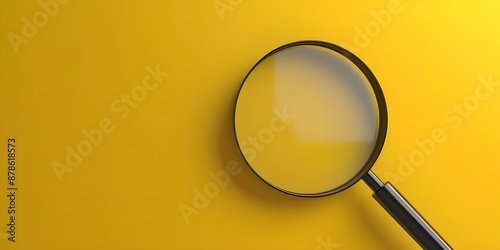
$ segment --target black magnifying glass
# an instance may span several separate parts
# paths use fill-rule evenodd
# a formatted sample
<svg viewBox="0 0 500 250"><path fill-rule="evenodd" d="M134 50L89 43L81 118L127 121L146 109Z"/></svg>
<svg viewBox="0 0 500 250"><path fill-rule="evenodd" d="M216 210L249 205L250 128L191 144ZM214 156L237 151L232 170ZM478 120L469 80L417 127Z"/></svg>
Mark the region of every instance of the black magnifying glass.
<svg viewBox="0 0 500 250"><path fill-rule="evenodd" d="M356 56L342 47L322 41L299 41L284 45L270 52L257 62L246 76L239 90L234 111L234 126L236 139L239 150L244 159L256 175L272 187L287 194L304 197L319 197L337 193L346 189L362 178L374 192L373 196L412 237L424 249L452 249L449 245L390 183L384 183L370 170L381 152L387 132L388 118L386 102L381 88L375 76L365 64Z"/></svg>

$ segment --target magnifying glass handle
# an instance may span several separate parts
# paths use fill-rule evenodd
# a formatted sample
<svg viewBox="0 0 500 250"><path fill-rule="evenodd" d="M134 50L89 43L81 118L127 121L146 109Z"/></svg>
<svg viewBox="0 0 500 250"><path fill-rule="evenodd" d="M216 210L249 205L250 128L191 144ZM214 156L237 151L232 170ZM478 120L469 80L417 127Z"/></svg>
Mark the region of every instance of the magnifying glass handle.
<svg viewBox="0 0 500 250"><path fill-rule="evenodd" d="M369 171L363 178L366 183L371 187L374 192L373 196L384 208L412 237L423 249L452 249L445 241L428 223L410 204L389 182L383 184L373 172Z"/></svg>

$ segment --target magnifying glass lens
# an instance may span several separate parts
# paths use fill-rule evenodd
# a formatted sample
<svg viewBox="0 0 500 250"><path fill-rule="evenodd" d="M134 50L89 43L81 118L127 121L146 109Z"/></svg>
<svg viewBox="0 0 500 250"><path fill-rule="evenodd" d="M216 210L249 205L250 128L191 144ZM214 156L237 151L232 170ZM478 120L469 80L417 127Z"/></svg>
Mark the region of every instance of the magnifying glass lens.
<svg viewBox="0 0 500 250"><path fill-rule="evenodd" d="M317 46L303 45L282 50L269 56L258 63L247 76L238 96L235 112L235 128L237 141L243 156L254 172L269 184L283 191L298 194L317 194L331 191L343 186L363 170L368 161L375 146L379 121L376 98L368 79L352 62L342 55L332 50Z"/></svg>

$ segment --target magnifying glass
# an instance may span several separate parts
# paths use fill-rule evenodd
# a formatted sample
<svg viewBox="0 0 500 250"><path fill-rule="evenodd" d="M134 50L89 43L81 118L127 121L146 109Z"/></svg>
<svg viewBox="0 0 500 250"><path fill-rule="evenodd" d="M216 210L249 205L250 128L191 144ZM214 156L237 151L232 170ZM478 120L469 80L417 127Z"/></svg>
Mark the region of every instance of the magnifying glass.
<svg viewBox="0 0 500 250"><path fill-rule="evenodd" d="M236 139L239 150L244 159L256 175L272 187L287 194L304 197L320 197L344 191L362 178L374 192L373 196L412 237L424 249L452 249L449 245L390 183L384 183L370 170L382 150L387 131L388 118L386 102L381 88L375 76L361 60L346 49L330 43L319 41L299 41L284 45L270 52L257 62L246 76L239 90L234 111L234 126Z"/></svg>

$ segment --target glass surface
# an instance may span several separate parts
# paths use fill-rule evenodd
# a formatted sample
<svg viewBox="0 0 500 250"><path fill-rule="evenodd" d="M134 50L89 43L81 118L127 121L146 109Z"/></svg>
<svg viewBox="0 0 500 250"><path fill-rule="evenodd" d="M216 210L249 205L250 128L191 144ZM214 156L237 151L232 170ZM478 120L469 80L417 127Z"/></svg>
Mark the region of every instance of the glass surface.
<svg viewBox="0 0 500 250"><path fill-rule="evenodd" d="M236 105L235 118L235 127L237 140L244 157L251 167L262 179L276 187L291 192L302 194L311 194L329 191L342 185L357 174L364 167L374 147L377 133L378 112L375 97L368 81L357 67L343 56L333 51L315 46L296 46L276 53L265 59L250 73L240 91Z"/></svg>

